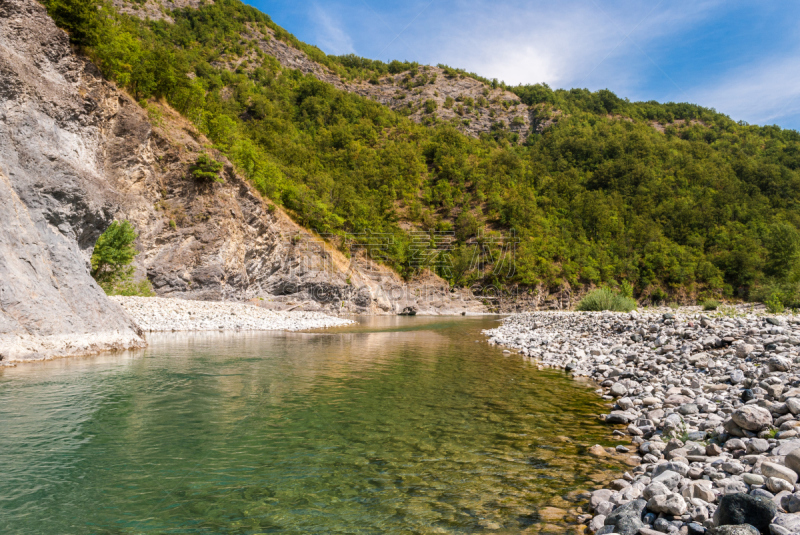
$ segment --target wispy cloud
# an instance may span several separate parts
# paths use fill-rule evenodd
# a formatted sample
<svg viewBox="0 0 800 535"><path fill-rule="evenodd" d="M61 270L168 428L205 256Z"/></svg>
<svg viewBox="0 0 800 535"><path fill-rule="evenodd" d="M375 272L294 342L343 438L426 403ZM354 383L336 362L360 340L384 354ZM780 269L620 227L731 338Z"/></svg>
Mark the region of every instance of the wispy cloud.
<svg viewBox="0 0 800 535"><path fill-rule="evenodd" d="M319 46L325 53L340 55L354 52L355 50L352 39L345 30L344 26L340 20L318 4L313 4L309 13L313 25L314 23L317 39L312 44Z"/></svg>
<svg viewBox="0 0 800 535"><path fill-rule="evenodd" d="M721 4L719 0L700 2L664 2L655 9L653 3L623 2L610 7L608 3L589 0L576 0L549 4L507 4L492 8L482 2L469 2L471 9L465 10L457 25L463 28L456 36L450 35L443 47L451 62L488 76L500 78L511 84L542 82L561 87L584 86L612 86L627 89L636 84L642 69L659 70L658 60L648 50L652 45L709 17ZM469 14L474 10L485 14L479 17Z"/></svg>
<svg viewBox="0 0 800 535"><path fill-rule="evenodd" d="M702 105L713 107L737 120L743 120L756 124L774 124L784 118L800 116L800 54L794 56L762 64L748 65L735 70L705 87L699 88L693 92L693 100Z"/></svg>

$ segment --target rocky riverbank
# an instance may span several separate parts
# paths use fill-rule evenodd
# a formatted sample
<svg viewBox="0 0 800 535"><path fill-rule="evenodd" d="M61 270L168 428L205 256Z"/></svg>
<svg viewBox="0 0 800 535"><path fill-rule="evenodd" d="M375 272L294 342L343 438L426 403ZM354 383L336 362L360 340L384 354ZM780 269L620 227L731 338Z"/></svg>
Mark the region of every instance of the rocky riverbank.
<svg viewBox="0 0 800 535"><path fill-rule="evenodd" d="M652 535L660 533L695 534L760 534L783 535L800 531L800 317L759 315L742 308L725 314L704 314L696 310L643 314L551 312L524 313L511 316L498 328L486 331L490 343L516 348L526 358L536 359L541 365L563 368L574 376L593 379L601 385L598 393L610 402L610 412L600 417L618 427L613 434L629 437L637 466L603 489L594 490L582 520L595 534ZM589 453L605 455L603 448L595 445Z"/></svg>
<svg viewBox="0 0 800 535"><path fill-rule="evenodd" d="M275 311L244 303L199 301L165 298L126 297L114 296L112 299L121 305L141 328L147 332L234 330L282 330L293 331L341 326L351 324L352 320L333 317L319 312L285 311Z"/></svg>

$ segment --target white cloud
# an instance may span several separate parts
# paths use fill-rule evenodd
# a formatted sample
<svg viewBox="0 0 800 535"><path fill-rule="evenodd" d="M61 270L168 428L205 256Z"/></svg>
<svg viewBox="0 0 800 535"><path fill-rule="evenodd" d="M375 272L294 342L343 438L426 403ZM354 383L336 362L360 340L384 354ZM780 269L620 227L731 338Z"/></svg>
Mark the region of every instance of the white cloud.
<svg viewBox="0 0 800 535"><path fill-rule="evenodd" d="M316 38L313 43L322 49L325 53L339 55L344 54L353 53L355 49L351 38L344 29L340 20L317 4L314 4L309 12L309 16L315 28L316 34Z"/></svg>
<svg viewBox="0 0 800 535"><path fill-rule="evenodd" d="M751 54L736 52L729 57L709 55L714 48L706 41L709 28L718 31L713 39L725 39L724 26L717 22L754 13L755 7L742 0L516 0L410 0L396 4L382 4L377 0L350 2L334 0L323 8L313 4L305 9L317 37L310 40L329 53L356 53L377 59L415 60L424 63L445 63L512 84L546 82L555 88L587 87L593 90L607 87L619 95L636 100L687 101L714 108L735 118L758 124L777 122L788 127L800 122L800 49L781 53L777 60L762 48ZM700 70L708 57L709 75ZM698 46L697 56L692 55L695 42ZM345 28L356 38L354 43Z"/></svg>
<svg viewBox="0 0 800 535"><path fill-rule="evenodd" d="M725 4L720 0L649 3L626 0L613 5L599 0L573 0L554 2L489 3L485 0L465 0L445 16L436 17L427 28L416 28L414 33L437 37L425 39L427 50L434 50L439 61L470 70L487 77L496 77L512 84L546 82L555 87L610 87L618 91L630 91L641 80L640 69L657 70L648 47L707 18Z"/></svg>
<svg viewBox="0 0 800 535"><path fill-rule="evenodd" d="M712 107L736 120L743 120L755 124L781 124L781 119L800 115L800 54L790 57L764 64L749 65L735 70L714 83L693 92L693 100L702 105Z"/></svg>

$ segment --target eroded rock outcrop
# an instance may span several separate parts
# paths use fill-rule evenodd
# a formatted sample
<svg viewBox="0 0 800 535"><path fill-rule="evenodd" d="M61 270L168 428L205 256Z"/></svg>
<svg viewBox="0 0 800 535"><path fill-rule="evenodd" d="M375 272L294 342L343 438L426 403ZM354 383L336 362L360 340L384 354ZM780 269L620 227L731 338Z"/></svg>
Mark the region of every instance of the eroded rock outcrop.
<svg viewBox="0 0 800 535"><path fill-rule="evenodd" d="M103 178L97 157L101 134L96 102L82 95L76 77L83 67L71 52L66 35L57 29L37 2L22 0L0 0L0 353L4 361L90 353L103 350L144 345L134 322L114 303L110 302L89 275L87 253L99 234L113 219L118 196Z"/></svg>
<svg viewBox="0 0 800 535"><path fill-rule="evenodd" d="M224 165L221 183L203 184L191 179L188 168L212 144L181 116L162 103L150 102L146 110L103 78L90 62L72 52L68 39L35 0L0 0L0 249L4 253L0 262L0 351L6 360L83 353L144 344L133 321L114 303L110 302L89 275L89 260L95 240L114 219L131 219L139 233L137 265L138 276L148 276L159 295L202 300L249 300L270 308L394 314L411 305L422 313L482 312L485 307L471 295L451 292L445 282L431 274L407 284L392 271L356 254L351 260L293 222L278 208L270 205L241 178L222 155L211 151Z"/></svg>

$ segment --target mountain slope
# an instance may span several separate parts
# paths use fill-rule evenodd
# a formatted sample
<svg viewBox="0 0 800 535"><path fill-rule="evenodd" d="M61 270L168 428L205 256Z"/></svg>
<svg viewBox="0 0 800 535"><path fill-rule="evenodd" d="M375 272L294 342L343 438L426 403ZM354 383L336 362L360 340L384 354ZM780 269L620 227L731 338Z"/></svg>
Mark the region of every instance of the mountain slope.
<svg viewBox="0 0 800 535"><path fill-rule="evenodd" d="M261 23L247 23L239 38L251 48L243 54L223 52L211 66L234 71L243 66L242 70L252 72L256 67L248 68L247 63L259 61L255 51L259 50L278 60L282 67L309 74L341 90L369 98L403 114L416 122L426 124L446 123L454 125L458 130L475 137L503 126L520 142L526 139L531 127L540 128L542 123L537 118L538 111L522 104L519 97L506 89L490 85L450 68L396 62L390 66L351 56L329 59L317 49L301 43L281 28L268 20ZM175 23L170 13L177 8L197 8L204 4L196 0L173 2L166 0L148 0L144 4L131 0L113 0L113 5L121 12L146 20L160 20Z"/></svg>
<svg viewBox="0 0 800 535"><path fill-rule="evenodd" d="M67 36L34 0L0 0L0 208L3 224L0 229L0 356L4 361L81 354L143 345L137 326L116 304L108 300L89 274L89 258L97 237L115 219L131 219L138 233L136 267L141 276L147 275L159 294L192 299L253 299L258 303L275 309L302 308L333 312L396 313L411 305L421 313L481 311L485 308L469 294L450 294L444 281L432 275L405 282L389 269L359 254L348 259L287 217L280 209L268 204L197 128L164 103L151 102L144 108L103 78L91 62L73 53ZM189 168L206 152L224 164L218 182L204 183L193 178Z"/></svg>
<svg viewBox="0 0 800 535"><path fill-rule="evenodd" d="M212 4L163 12L158 22L104 10L98 22L103 40L84 44L104 73L138 98L164 98L195 124L259 191L344 251L350 241L370 252L365 232L388 237L391 244L377 258L407 277L416 272L419 258L440 258L439 238L447 238L448 263L426 264L455 285L482 284L504 291L513 286L540 296L556 291L573 295L595 285L632 284L643 301L690 300L709 294L756 298L774 294L786 303L798 299L797 273L800 139L797 132L737 123L715 111L688 104L628 102L608 91L554 90L542 85L505 88L456 71L396 62L388 64L352 57L332 57L296 40L260 12L235 0L218 0ZM499 121L469 133L465 124L431 119L444 108L434 103L429 114L397 102L423 98L428 87L447 82L455 85L468 82L481 92L510 89L521 104L499 104L507 113L519 113L528 133L523 137ZM498 268L507 238L516 246L514 269ZM462 98L463 113L484 114L481 106ZM406 97L389 99L392 87ZM409 68L417 73L406 81Z"/></svg>

